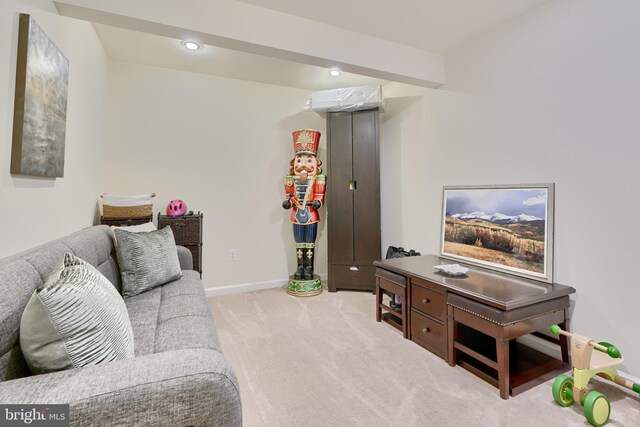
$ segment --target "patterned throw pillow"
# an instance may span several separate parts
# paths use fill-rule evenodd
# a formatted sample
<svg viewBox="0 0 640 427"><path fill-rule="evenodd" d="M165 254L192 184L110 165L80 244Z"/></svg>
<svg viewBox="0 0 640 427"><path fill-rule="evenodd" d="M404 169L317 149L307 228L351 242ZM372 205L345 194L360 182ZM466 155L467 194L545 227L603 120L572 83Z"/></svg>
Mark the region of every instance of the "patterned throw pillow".
<svg viewBox="0 0 640 427"><path fill-rule="evenodd" d="M116 252L120 269L122 282L122 292L124 297L130 297L177 279L182 276L175 240L171 228L167 226L161 230L135 233L125 231L121 229L115 229L116 243Z"/></svg>
<svg viewBox="0 0 640 427"><path fill-rule="evenodd" d="M22 315L20 330L20 345L26 361L32 373L37 374L75 368L134 357L133 333L129 317L123 300L113 285L95 268L83 260L67 252L60 266L53 271L42 286L35 290Z"/></svg>

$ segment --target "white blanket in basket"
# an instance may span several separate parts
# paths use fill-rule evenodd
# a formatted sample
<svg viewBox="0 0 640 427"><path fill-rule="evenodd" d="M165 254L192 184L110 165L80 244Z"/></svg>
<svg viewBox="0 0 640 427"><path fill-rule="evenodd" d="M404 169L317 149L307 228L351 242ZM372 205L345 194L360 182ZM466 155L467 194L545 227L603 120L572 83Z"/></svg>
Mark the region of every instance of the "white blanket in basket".
<svg viewBox="0 0 640 427"><path fill-rule="evenodd" d="M127 196L103 194L103 205L123 207L130 206L143 206L152 204L152 198L154 194Z"/></svg>

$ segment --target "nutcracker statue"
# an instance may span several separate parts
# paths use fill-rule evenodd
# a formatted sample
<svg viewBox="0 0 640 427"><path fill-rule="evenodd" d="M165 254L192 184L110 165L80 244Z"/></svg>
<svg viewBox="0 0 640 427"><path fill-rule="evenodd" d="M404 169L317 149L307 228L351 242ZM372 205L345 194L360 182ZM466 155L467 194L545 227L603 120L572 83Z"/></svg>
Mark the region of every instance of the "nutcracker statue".
<svg viewBox="0 0 640 427"><path fill-rule="evenodd" d="M284 209L292 209L291 218L296 250L297 267L295 273L289 277L287 292L292 295L299 296L310 296L320 294L322 290L320 277L314 273L314 261L315 243L319 218L318 209L323 205L326 181L326 176L322 174L321 161L316 157L320 138L320 132L313 130L303 129L292 132L295 154L290 162L291 168L284 180L286 199L282 204Z"/></svg>

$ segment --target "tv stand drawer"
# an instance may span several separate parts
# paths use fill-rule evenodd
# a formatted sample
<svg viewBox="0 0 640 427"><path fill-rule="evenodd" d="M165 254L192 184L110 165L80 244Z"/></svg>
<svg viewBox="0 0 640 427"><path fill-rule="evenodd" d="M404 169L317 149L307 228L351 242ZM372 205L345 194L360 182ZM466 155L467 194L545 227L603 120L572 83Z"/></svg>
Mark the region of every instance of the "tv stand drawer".
<svg viewBox="0 0 640 427"><path fill-rule="evenodd" d="M447 331L445 325L440 323L429 317L421 314L415 310L411 310L411 340L417 343L447 361Z"/></svg>

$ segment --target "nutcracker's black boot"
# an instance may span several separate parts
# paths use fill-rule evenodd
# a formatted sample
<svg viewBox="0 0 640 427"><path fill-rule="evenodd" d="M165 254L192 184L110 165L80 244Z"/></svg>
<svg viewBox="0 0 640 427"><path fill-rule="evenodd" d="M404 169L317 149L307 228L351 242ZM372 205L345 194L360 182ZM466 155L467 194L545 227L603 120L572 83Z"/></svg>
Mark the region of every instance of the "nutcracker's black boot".
<svg viewBox="0 0 640 427"><path fill-rule="evenodd" d="M299 280L301 280L303 276L304 270L304 255L305 249L297 245L296 244L296 249L297 267L296 271L294 274L294 279Z"/></svg>
<svg viewBox="0 0 640 427"><path fill-rule="evenodd" d="M314 245L304 250L305 253L304 258L305 265L304 266L304 272L303 276L304 280L312 280L314 275L314 251L315 253Z"/></svg>

